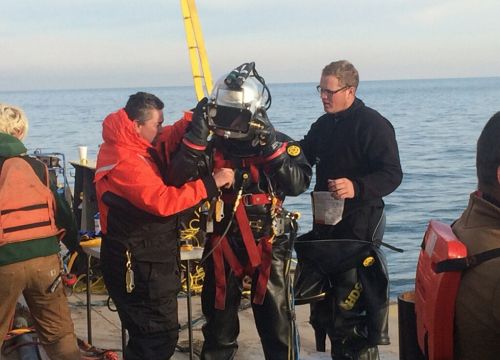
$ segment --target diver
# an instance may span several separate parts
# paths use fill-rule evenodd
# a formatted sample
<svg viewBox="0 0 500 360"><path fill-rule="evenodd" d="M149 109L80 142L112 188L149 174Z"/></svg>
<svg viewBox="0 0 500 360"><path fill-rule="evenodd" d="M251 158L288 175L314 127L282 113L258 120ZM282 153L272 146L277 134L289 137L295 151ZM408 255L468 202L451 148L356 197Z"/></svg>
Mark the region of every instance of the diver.
<svg viewBox="0 0 500 360"><path fill-rule="evenodd" d="M271 102L270 92L264 80L256 71L254 63L245 63L217 81L209 98L201 100L194 111L193 118L204 117L207 127L198 131L207 134L209 129L214 133L207 143L194 142L186 135L179 151L173 159L167 177L175 186L180 186L186 181L206 176L220 168L232 168L235 172L235 184L229 188L223 188L216 200L209 204L206 219L207 236L205 250L202 260L205 271L205 277L202 295L202 309L207 322L203 325L204 342L200 359L233 359L238 348L239 321L238 316L245 276L251 277L251 305L266 359L296 359L298 355L298 341L294 318L292 285L290 279L290 266L293 243L297 230L297 214L289 212L282 207L285 196L297 196L308 188L312 175L312 171L298 144L286 135L275 130L267 115ZM190 173L192 163L198 164L196 173Z"/></svg>

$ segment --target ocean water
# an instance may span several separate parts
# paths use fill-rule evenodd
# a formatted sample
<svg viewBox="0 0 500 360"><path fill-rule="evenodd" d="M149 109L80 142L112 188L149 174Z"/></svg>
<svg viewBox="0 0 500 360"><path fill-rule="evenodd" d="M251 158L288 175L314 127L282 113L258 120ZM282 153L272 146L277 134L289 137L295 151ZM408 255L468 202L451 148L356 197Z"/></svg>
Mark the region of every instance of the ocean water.
<svg viewBox="0 0 500 360"><path fill-rule="evenodd" d="M396 132L404 175L403 183L395 192L385 198L387 219L384 241L406 250L402 254L386 250L391 282L391 297L395 298L401 292L412 289L420 244L429 219L435 219L450 223L459 216L467 204L469 194L476 189L475 162L475 146L478 136L487 120L500 109L500 78L479 78L475 79L458 79L379 81L361 82L357 95L369 106L374 108L391 121ZM30 121L30 129L25 144L31 151L39 148L46 152L63 152L68 160L77 159L79 144L88 146L89 158L95 158L101 139L101 124L104 117L124 105L129 95L138 91L148 91L156 94L166 103L165 116L166 123L171 123L181 116L183 110L193 108L196 102L192 87L176 87L6 92L0 92L0 102L18 105L25 110ZM323 113L321 102L315 89L316 83L270 84L273 103L268 115L277 129L299 140L308 130L311 124ZM290 210L301 211L300 234L311 229L310 191L299 196L286 198L285 206Z"/></svg>

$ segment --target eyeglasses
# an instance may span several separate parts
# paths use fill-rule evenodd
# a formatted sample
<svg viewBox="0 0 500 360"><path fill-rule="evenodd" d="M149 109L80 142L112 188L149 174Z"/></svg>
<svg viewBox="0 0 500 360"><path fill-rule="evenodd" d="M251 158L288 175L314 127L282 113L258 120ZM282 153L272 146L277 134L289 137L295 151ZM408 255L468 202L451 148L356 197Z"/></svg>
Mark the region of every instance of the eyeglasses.
<svg viewBox="0 0 500 360"><path fill-rule="evenodd" d="M326 94L329 98L333 97L333 95L346 89L350 87L351 86L347 86L347 85L339 89L335 90L331 90L322 88L319 84L316 88L317 92L321 95Z"/></svg>

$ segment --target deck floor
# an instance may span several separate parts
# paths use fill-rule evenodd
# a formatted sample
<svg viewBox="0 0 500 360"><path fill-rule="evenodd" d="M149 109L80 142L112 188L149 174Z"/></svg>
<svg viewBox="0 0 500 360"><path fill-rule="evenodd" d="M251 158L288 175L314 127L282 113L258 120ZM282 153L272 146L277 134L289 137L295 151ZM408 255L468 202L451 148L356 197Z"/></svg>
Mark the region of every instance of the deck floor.
<svg viewBox="0 0 500 360"><path fill-rule="evenodd" d="M96 347L110 349L121 349L121 326L117 313L109 310L105 303L108 296L100 295L92 295L92 342ZM240 312L240 318L241 330L239 338L239 349L235 360L252 360L264 358L257 332L255 328L251 307ZM315 352L314 335L313 330L308 323L309 311L309 305L296 306L297 325L299 330L301 345L300 360L330 360L327 340L327 353ZM70 295L69 299L76 332L78 337L87 340L87 330L86 297L84 293ZM390 330L391 344L386 346L379 346L381 360L399 360L398 334L397 303L390 305ZM201 329L203 322L199 296L192 296L193 320L200 319L193 325L193 334L195 351L199 350L203 340ZM179 297L179 320L182 328L179 338L179 345L188 347L187 314L187 302L186 298ZM189 359L189 353L177 351L172 359L176 360ZM199 359L195 354L194 358Z"/></svg>

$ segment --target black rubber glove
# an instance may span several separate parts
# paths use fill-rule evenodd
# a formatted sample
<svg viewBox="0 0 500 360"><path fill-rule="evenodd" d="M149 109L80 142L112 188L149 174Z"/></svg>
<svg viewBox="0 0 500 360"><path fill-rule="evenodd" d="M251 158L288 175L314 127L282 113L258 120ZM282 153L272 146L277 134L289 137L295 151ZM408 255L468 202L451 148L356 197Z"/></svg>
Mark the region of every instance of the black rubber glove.
<svg viewBox="0 0 500 360"><path fill-rule="evenodd" d="M208 122L205 115L206 111L206 105L209 100L205 97L199 101L193 113L192 120L190 125L189 130L185 135L185 138L190 142L196 145L201 146L206 146L209 133Z"/></svg>
<svg viewBox="0 0 500 360"><path fill-rule="evenodd" d="M261 153L264 157L272 154L279 148L281 147L282 143L276 140L276 132L268 117L264 110L256 113L254 120L262 125L262 129L258 130L258 134L259 144L261 147Z"/></svg>

